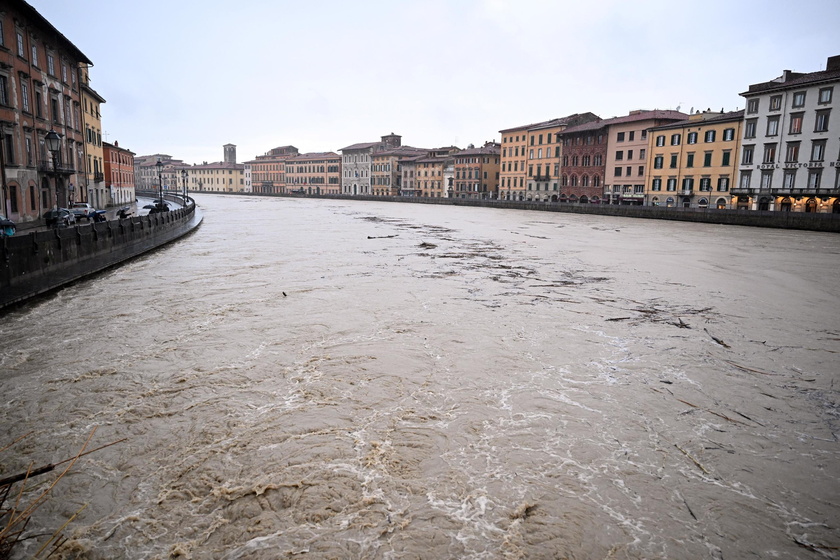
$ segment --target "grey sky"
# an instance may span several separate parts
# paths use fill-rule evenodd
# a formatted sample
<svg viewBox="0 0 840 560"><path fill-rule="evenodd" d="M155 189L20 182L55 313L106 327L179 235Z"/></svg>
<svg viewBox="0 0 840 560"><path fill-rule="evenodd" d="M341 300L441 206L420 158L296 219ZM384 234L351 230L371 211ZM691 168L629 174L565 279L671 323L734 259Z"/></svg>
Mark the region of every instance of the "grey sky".
<svg viewBox="0 0 840 560"><path fill-rule="evenodd" d="M201 1L27 0L93 61L92 85L107 101L101 112L107 138L141 155L162 152L192 163L222 160L222 144L236 143L239 162L250 160L274 147L291 144L303 152L332 151L393 132L402 135L404 144L421 147L476 144L499 138L498 130L587 110L607 119L640 108L733 110L745 106L739 94L752 83L773 79L784 69L809 72L824 69L827 56L840 55L840 0L767 1L717 0L690 1L412 0L279 0Z"/></svg>

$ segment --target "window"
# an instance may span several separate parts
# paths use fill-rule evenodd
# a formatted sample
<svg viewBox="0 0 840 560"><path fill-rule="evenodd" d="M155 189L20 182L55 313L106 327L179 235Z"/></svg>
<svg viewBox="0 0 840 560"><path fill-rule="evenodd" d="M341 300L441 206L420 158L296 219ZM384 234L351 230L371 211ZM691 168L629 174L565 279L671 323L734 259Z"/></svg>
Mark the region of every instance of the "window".
<svg viewBox="0 0 840 560"><path fill-rule="evenodd" d="M790 123L789 134L800 134L802 131L802 127L803 117L804 113L793 113L790 117Z"/></svg>
<svg viewBox="0 0 840 560"><path fill-rule="evenodd" d="M35 113L37 117L42 118L43 116L42 109L43 105L41 93L37 88L35 91Z"/></svg>
<svg viewBox="0 0 840 560"><path fill-rule="evenodd" d="M750 119L746 121L744 131L744 138L756 138L757 123L757 119Z"/></svg>
<svg viewBox="0 0 840 560"><path fill-rule="evenodd" d="M617 151L615 155L615 157L616 161L620 161L623 160L623 151Z"/></svg>
<svg viewBox="0 0 840 560"><path fill-rule="evenodd" d="M689 168L693 168L694 166L694 153L689 153L688 155L687 153L686 167Z"/></svg>
<svg viewBox="0 0 840 560"><path fill-rule="evenodd" d="M670 163L670 168L677 168L678 158L678 154L671 154Z"/></svg>
<svg viewBox="0 0 840 560"><path fill-rule="evenodd" d="M822 169L810 169L808 176L808 189L818 189L820 188Z"/></svg>
<svg viewBox="0 0 840 560"><path fill-rule="evenodd" d="M715 140L716 134L716 130L709 130L705 132L704 138L704 142L708 143L716 141Z"/></svg>
<svg viewBox="0 0 840 560"><path fill-rule="evenodd" d="M793 95L792 107L797 108L804 107L805 104L806 92L802 91L803 92L795 92Z"/></svg>
<svg viewBox="0 0 840 560"><path fill-rule="evenodd" d="M795 182L796 170L785 170L783 176L783 188L789 190L794 188Z"/></svg>
<svg viewBox="0 0 840 560"><path fill-rule="evenodd" d="M656 137L656 147L660 147L665 145L665 135L661 135Z"/></svg>
<svg viewBox="0 0 840 560"><path fill-rule="evenodd" d="M24 38L22 32L16 32L17 46L17 55L22 58L25 57L25 53Z"/></svg>
<svg viewBox="0 0 840 560"><path fill-rule="evenodd" d="M639 176L643 176L644 174L644 166L638 166L637 175Z"/></svg>
<svg viewBox="0 0 840 560"><path fill-rule="evenodd" d="M617 177L621 177L622 175L622 167L618 166L614 168L614 176Z"/></svg>
<svg viewBox="0 0 840 560"><path fill-rule="evenodd" d="M625 133L623 132L618 132L617 135L617 141L620 142L624 142L625 140Z"/></svg>
<svg viewBox="0 0 840 560"><path fill-rule="evenodd" d="M687 144L696 144L697 142L698 137L698 133L696 132L691 132L687 134Z"/></svg>
<svg viewBox="0 0 840 560"><path fill-rule="evenodd" d="M775 116L773 117L768 117L767 127L766 132L766 136L774 136L778 135L779 123L779 116Z"/></svg>
<svg viewBox="0 0 840 560"><path fill-rule="evenodd" d="M760 185L761 189L765 190L769 190L772 185L773 170L762 170L761 175L761 180Z"/></svg>
<svg viewBox="0 0 840 560"><path fill-rule="evenodd" d="M830 109L826 109L822 110L818 110L816 114L815 125L814 132L824 132L828 131L829 118L830 114Z"/></svg>
<svg viewBox="0 0 840 560"><path fill-rule="evenodd" d="M37 45L34 40L30 39L31 47L31 62L33 66L38 67L38 52Z"/></svg>
<svg viewBox="0 0 840 560"><path fill-rule="evenodd" d="M673 134L671 137L671 145L675 146L680 144L681 135L679 134Z"/></svg>
<svg viewBox="0 0 840 560"><path fill-rule="evenodd" d="M759 99L750 99L747 104L747 113L749 114L753 114L758 112L759 108Z"/></svg>
<svg viewBox="0 0 840 560"><path fill-rule="evenodd" d="M661 169L663 166L663 159L664 159L662 155L656 155L654 159L654 168L657 169Z"/></svg>
<svg viewBox="0 0 840 560"><path fill-rule="evenodd" d="M764 149L764 154L763 158L762 163L765 164L775 163L776 145L775 143L768 143L770 144L765 144Z"/></svg>
<svg viewBox="0 0 840 560"><path fill-rule="evenodd" d="M711 167L712 163L712 152L705 152L704 155L704 161L703 166L706 167Z"/></svg>
<svg viewBox="0 0 840 560"><path fill-rule="evenodd" d="M691 177L685 177L682 182L682 190L687 192L693 190L694 179Z"/></svg>
<svg viewBox="0 0 840 560"><path fill-rule="evenodd" d="M705 177L700 179L699 188L700 191L705 191L707 192L711 191L711 178Z"/></svg>
<svg viewBox="0 0 840 560"><path fill-rule="evenodd" d="M719 177L717 183L717 192L727 192L729 189L729 177Z"/></svg>
<svg viewBox="0 0 840 560"><path fill-rule="evenodd" d="M49 53L47 55L47 70L49 75L54 76L55 74L55 62L53 54Z"/></svg>
<svg viewBox="0 0 840 560"><path fill-rule="evenodd" d="M728 128L723 131L723 141L730 141L734 140L735 130L734 128Z"/></svg>
<svg viewBox="0 0 840 560"><path fill-rule="evenodd" d="M770 101L770 106L769 111L776 111L781 109L782 101L782 95L774 95L776 96L771 96Z"/></svg>
<svg viewBox="0 0 840 560"><path fill-rule="evenodd" d="M652 185L651 190L654 191L661 191L661 179L659 178L654 178L652 182Z"/></svg>
<svg viewBox="0 0 840 560"><path fill-rule="evenodd" d="M627 158L628 160L632 160L633 158L633 150L628 150L627 154Z"/></svg>
<svg viewBox="0 0 840 560"><path fill-rule="evenodd" d="M21 80L20 84L21 86L22 108L23 112L31 112L29 98L29 87L26 81Z"/></svg>
<svg viewBox="0 0 840 560"><path fill-rule="evenodd" d="M9 97L8 80L6 76L0 74L0 105L9 105Z"/></svg>
<svg viewBox="0 0 840 560"><path fill-rule="evenodd" d="M812 145L811 156L810 162L811 161L815 162L824 160L825 153L826 141L824 140L820 140L816 141L813 141Z"/></svg>
<svg viewBox="0 0 840 560"><path fill-rule="evenodd" d="M819 94L818 103L821 104L825 104L830 103L832 99L833 87L826 87L828 88L823 88L819 90Z"/></svg>
<svg viewBox="0 0 840 560"><path fill-rule="evenodd" d="M644 160L646 156L646 149L640 149L639 154L639 158L642 160Z"/></svg>
<svg viewBox="0 0 840 560"><path fill-rule="evenodd" d="M750 189L752 171L742 171L740 178L740 189Z"/></svg>
<svg viewBox="0 0 840 560"><path fill-rule="evenodd" d="M676 178L669 178L667 181L666 186L666 190L669 191L675 191L676 189Z"/></svg>
<svg viewBox="0 0 840 560"><path fill-rule="evenodd" d="M725 167L729 166L730 164L731 155L731 151L724 151L722 155L722 160L721 165Z"/></svg>
<svg viewBox="0 0 840 560"><path fill-rule="evenodd" d="M799 152L800 142L788 142L786 147L785 162L791 163L798 162L798 156Z"/></svg>

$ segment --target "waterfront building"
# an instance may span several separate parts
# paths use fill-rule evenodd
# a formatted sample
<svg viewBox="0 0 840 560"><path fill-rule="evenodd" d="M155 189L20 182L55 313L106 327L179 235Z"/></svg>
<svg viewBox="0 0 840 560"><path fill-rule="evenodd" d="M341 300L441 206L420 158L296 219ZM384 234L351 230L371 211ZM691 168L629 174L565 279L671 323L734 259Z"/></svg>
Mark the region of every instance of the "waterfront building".
<svg viewBox="0 0 840 560"><path fill-rule="evenodd" d="M243 192L249 193L253 192L252 179L252 164L246 161L243 165L244 185Z"/></svg>
<svg viewBox="0 0 840 560"><path fill-rule="evenodd" d="M56 206L65 207L69 205L83 176L85 150L81 112L80 65L89 66L93 63L71 42L29 4L21 0L5 0L0 11L0 170L2 174L1 212L18 223L40 220L46 211ZM54 156L45 139L52 129L59 136L60 146Z"/></svg>
<svg viewBox="0 0 840 560"><path fill-rule="evenodd" d="M540 200L557 199L560 160L562 153L562 148L557 135L568 127L599 119L592 113L583 113L501 130L501 159L499 193L499 198L506 200Z"/></svg>
<svg viewBox="0 0 840 560"><path fill-rule="evenodd" d="M251 168L251 192L266 194L280 194L286 192L285 161L296 156L300 153L296 147L288 145L272 149L265 154L245 163Z"/></svg>
<svg viewBox="0 0 840 560"><path fill-rule="evenodd" d="M407 155L402 157L397 161L400 169L401 180L399 196L410 197L420 196L420 191L418 190L417 169L416 162L426 156L423 155Z"/></svg>
<svg viewBox="0 0 840 560"><path fill-rule="evenodd" d="M284 164L285 172L285 192L292 193L315 195L335 195L340 194L341 176L341 156L333 152L321 152L300 154L285 160Z"/></svg>
<svg viewBox="0 0 840 560"><path fill-rule="evenodd" d="M172 158L171 155L158 153L158 154L139 156L134 156L134 173L135 189L145 191L158 191L160 183L159 180L159 174L162 180L164 185L170 185L175 174L175 170L190 168L181 160ZM163 172L160 174L157 164L158 160L163 163Z"/></svg>
<svg viewBox="0 0 840 560"><path fill-rule="evenodd" d="M641 205L644 201L644 183L646 168L647 128L658 125L685 119L687 115L676 111L644 110L634 110L625 116L594 120L578 125L569 127L559 134L563 147L561 162L560 202L631 204Z"/></svg>
<svg viewBox="0 0 840 560"><path fill-rule="evenodd" d="M236 163L236 146L232 144L223 145L224 157L223 162L206 163L192 166L188 168L190 190L194 191L225 192L244 192L245 185L244 174L244 165ZM178 178L181 168L172 166L171 170L168 166L164 170L173 174L164 176L164 190L177 190Z"/></svg>
<svg viewBox="0 0 840 560"><path fill-rule="evenodd" d="M113 145L103 141L105 187L107 191L109 205L123 205L132 203L135 199L134 153L129 150L120 147L116 140Z"/></svg>
<svg viewBox="0 0 840 560"><path fill-rule="evenodd" d="M373 154L383 151L395 149L401 147L401 136L392 133L388 135L382 136L380 142L357 143L338 150L342 153L342 187L341 194L350 195L373 195L371 180L372 176Z"/></svg>
<svg viewBox="0 0 840 560"><path fill-rule="evenodd" d="M89 65L81 64L79 70L79 75L81 86L82 119L84 128L84 165L80 172L82 184L77 185L75 189L71 189L71 197L76 201L89 203L98 209L112 204L105 182L104 156L100 107L106 101L90 86Z"/></svg>
<svg viewBox="0 0 840 560"><path fill-rule="evenodd" d="M402 177L400 163L401 159L424 155L429 151L423 149L406 146L400 146L393 149L388 149L371 153L371 188L373 196L399 196L402 185Z"/></svg>
<svg viewBox="0 0 840 560"><path fill-rule="evenodd" d="M832 115L840 89L840 55L828 58L825 70L808 73L796 73L786 69L781 76L767 82L750 85L747 91L741 94L746 100L738 180L732 191L738 209L840 213L840 120L836 114Z"/></svg>
<svg viewBox="0 0 840 560"><path fill-rule="evenodd" d="M648 129L647 150L647 171L645 177L645 204L654 206L728 209L733 207L730 194L734 183L740 139L741 127L744 111L714 112L709 110L690 115L688 119ZM623 192L618 196L625 196Z"/></svg>
<svg viewBox="0 0 840 560"><path fill-rule="evenodd" d="M482 147L476 148L471 145L466 149L455 154L453 167L454 175L452 196L459 198L493 199L498 198L501 161L501 144L494 142L486 142Z"/></svg>

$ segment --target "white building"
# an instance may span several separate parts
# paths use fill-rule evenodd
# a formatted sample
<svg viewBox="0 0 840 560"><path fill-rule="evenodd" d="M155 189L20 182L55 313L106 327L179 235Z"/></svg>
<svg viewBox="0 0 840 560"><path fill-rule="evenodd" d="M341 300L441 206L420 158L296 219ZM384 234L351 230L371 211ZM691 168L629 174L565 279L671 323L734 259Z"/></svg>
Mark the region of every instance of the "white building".
<svg viewBox="0 0 840 560"><path fill-rule="evenodd" d="M769 210L840 213L840 116L832 113L840 93L840 55L828 58L826 70L809 73L796 73L786 70L774 80L749 86L749 91L740 94L747 99L742 131L742 140L738 183L732 192L737 207L758 210Z"/></svg>
<svg viewBox="0 0 840 560"><path fill-rule="evenodd" d="M348 146L339 150L342 154L342 167L341 194L348 195L371 195L371 176L372 154L381 150L397 148L401 145L401 136L392 134L381 137L381 142L361 143Z"/></svg>

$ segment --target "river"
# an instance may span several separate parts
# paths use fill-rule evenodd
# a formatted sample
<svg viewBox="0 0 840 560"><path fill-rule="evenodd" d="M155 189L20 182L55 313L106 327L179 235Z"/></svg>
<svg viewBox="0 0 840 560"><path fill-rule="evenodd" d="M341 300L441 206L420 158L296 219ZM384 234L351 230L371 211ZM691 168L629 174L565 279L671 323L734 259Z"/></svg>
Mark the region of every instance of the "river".
<svg viewBox="0 0 840 560"><path fill-rule="evenodd" d="M87 449L126 439L80 459L31 518L30 533L51 533L87 504L67 526L60 558L360 559L835 558L840 554L840 385L840 318L836 287L840 271L840 235L542 212L367 202L196 195L206 219L196 233L153 253L4 314L0 323L0 403L2 476L74 456L96 428ZM47 538L19 545L18 556L28 558Z"/></svg>

